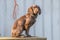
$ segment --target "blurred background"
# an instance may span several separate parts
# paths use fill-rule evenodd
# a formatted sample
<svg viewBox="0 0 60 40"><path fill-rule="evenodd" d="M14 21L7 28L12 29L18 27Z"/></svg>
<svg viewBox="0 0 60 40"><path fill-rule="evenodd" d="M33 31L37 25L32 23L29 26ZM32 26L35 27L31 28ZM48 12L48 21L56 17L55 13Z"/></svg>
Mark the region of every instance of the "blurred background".
<svg viewBox="0 0 60 40"><path fill-rule="evenodd" d="M41 15L39 15L36 22L33 26L32 28L31 26L30 33L32 36L45 37L48 39L46 40L60 40L60 0L16 0L16 1L18 5L18 6L17 10L18 8L17 13L17 18L21 17L22 15L26 14L28 7L29 7L34 4L36 4L40 6L42 13L41 11ZM15 20L12 18L13 11L14 7L14 0L0 0L0 37L7 37L11 36L11 29Z"/></svg>

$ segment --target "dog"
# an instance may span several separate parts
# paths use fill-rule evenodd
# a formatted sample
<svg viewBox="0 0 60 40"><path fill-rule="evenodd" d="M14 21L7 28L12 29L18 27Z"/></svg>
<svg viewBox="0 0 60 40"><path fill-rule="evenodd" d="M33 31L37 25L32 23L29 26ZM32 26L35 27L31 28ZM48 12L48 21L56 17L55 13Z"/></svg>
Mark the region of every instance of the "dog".
<svg viewBox="0 0 60 40"><path fill-rule="evenodd" d="M36 21L37 16L41 14L41 10L39 6L37 5L32 5L32 6L28 8L27 14L23 16L16 20L13 26L12 31L12 37L20 37L23 31L25 30L26 35L29 37L32 35L29 35L29 30L30 28Z"/></svg>

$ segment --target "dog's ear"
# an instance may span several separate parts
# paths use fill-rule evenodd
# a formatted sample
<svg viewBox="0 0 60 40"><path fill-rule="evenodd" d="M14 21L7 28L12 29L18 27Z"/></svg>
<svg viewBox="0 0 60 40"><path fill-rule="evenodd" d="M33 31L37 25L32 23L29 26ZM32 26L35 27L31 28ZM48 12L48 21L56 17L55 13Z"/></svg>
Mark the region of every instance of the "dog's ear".
<svg viewBox="0 0 60 40"><path fill-rule="evenodd" d="M28 10L29 13L33 13L33 11L32 7L29 7Z"/></svg>
<svg viewBox="0 0 60 40"><path fill-rule="evenodd" d="M41 10L40 7L38 7L39 11L39 16L41 14Z"/></svg>

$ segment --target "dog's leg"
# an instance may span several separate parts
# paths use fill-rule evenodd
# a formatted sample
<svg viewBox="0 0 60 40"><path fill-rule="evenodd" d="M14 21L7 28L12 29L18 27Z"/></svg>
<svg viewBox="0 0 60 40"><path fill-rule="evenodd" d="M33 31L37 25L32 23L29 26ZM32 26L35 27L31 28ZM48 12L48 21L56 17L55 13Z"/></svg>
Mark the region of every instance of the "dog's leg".
<svg viewBox="0 0 60 40"><path fill-rule="evenodd" d="M12 36L13 37L18 37L19 35L19 30L15 29L14 31L13 29Z"/></svg>
<svg viewBox="0 0 60 40"><path fill-rule="evenodd" d="M17 28L17 32L16 32L17 34L16 34L18 37L21 37L22 35L21 33L23 32L23 26L20 25L19 27ZM18 33L17 32L18 32Z"/></svg>
<svg viewBox="0 0 60 40"><path fill-rule="evenodd" d="M17 28L12 31L12 37L20 37L22 32L23 32L23 27L21 26L17 26Z"/></svg>
<svg viewBox="0 0 60 40"><path fill-rule="evenodd" d="M26 33L27 37L31 37L31 35L29 35L29 29L26 29Z"/></svg>
<svg viewBox="0 0 60 40"><path fill-rule="evenodd" d="M31 35L29 35L29 29L30 29L29 25L25 25L25 30L27 37L31 37Z"/></svg>

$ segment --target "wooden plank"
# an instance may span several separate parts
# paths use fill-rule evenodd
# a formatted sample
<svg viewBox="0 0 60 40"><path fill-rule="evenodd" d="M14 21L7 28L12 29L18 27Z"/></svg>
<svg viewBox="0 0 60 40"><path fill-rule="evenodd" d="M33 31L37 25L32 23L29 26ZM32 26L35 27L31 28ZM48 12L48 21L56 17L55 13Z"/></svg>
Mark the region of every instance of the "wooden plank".
<svg viewBox="0 0 60 40"><path fill-rule="evenodd" d="M60 8L59 10L60 6L59 8L60 4L59 5L60 1L58 0L53 0L53 40L60 40L60 23L59 25L60 21L59 22L60 16L59 18L60 14L59 16L60 13Z"/></svg>
<svg viewBox="0 0 60 40"><path fill-rule="evenodd" d="M4 30L4 22L5 20L4 17L5 12L6 14L5 9L5 1L4 0L0 0L0 36L4 36L4 32L3 34Z"/></svg>
<svg viewBox="0 0 60 40"><path fill-rule="evenodd" d="M0 40L47 40L47 38L46 38L42 37L44 38L34 37L29 37L21 38L9 37L0 37Z"/></svg>
<svg viewBox="0 0 60 40"><path fill-rule="evenodd" d="M52 40L52 23L51 25L52 21L51 22L52 18L51 20L52 15L52 11L50 10L52 10L51 6L52 8L51 4L51 0L44 0L44 29L45 33L44 31L45 35L43 36L47 37L47 40Z"/></svg>

